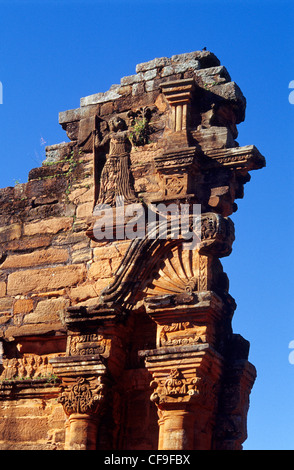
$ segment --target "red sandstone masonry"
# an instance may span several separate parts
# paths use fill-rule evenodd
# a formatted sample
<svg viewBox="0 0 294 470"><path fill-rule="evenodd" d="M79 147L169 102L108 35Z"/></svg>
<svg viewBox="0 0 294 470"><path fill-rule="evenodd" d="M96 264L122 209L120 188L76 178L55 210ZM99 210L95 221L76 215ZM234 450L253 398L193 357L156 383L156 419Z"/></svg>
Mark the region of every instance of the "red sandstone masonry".
<svg viewBox="0 0 294 470"><path fill-rule="evenodd" d="M59 267L20 271L10 274L8 277L7 293L12 296L22 294L22 295L31 293L42 292L58 289L75 285L85 280L86 276L86 267L83 265L75 265L71 266L61 266Z"/></svg>
<svg viewBox="0 0 294 470"><path fill-rule="evenodd" d="M8 256L2 265L0 269L8 269L25 268L43 265L51 265L56 264L65 263L69 260L69 255L68 251L63 249L50 248L46 250L37 250L32 253L28 254L23 254Z"/></svg>

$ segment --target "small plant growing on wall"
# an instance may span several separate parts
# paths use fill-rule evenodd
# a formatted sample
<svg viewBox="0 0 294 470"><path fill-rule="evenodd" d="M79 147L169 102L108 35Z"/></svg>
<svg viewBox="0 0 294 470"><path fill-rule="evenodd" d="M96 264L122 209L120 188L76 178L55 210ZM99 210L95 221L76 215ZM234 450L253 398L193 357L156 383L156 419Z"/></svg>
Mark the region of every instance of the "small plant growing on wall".
<svg viewBox="0 0 294 470"><path fill-rule="evenodd" d="M148 122L146 118L135 118L134 123L131 130L129 135L131 140L134 145L139 146L147 144L149 135Z"/></svg>
<svg viewBox="0 0 294 470"><path fill-rule="evenodd" d="M129 137L134 146L141 146L149 143L149 137L152 131L149 124L152 114L153 110L149 107L141 108L135 112L131 111L127 114L131 119L131 124L130 128Z"/></svg>

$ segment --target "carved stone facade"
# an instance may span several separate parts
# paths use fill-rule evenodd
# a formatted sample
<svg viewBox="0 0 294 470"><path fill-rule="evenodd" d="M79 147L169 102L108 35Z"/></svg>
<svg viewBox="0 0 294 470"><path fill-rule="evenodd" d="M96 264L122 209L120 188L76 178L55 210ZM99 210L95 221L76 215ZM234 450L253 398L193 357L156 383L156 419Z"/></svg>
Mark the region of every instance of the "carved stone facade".
<svg viewBox="0 0 294 470"><path fill-rule="evenodd" d="M240 335L233 333L231 324L236 305L229 292L229 284L220 259L230 254L235 237L232 215L237 209L236 199L243 197L244 186L250 179L250 172L265 167L265 159L254 146L240 147L236 140L238 133L237 127L245 118L246 99L215 55L208 51L197 51L139 64L134 75L123 78L107 92L82 98L78 109L60 112L59 121L71 141L46 148L46 159L41 167L31 170L28 183L0 190L0 324L1 328L0 399L0 449L130 450L201 450L241 449L247 434L246 423L250 392L255 380L255 367L248 362L249 344ZM179 220L186 222L180 227L174 224Z"/></svg>

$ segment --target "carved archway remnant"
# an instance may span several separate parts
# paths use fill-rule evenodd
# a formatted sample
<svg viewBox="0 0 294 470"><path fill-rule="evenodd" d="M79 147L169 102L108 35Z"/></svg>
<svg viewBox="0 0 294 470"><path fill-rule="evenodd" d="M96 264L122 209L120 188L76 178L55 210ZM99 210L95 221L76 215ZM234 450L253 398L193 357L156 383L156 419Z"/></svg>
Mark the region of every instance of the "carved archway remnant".
<svg viewBox="0 0 294 470"><path fill-rule="evenodd" d="M132 240L110 284L102 292L95 306L70 306L64 316L68 334L67 356L52 362L65 387L60 399L69 416L79 415L79 421L70 420L69 447L74 447L74 432L84 422L80 445L87 449L87 434L94 449L93 435L97 435L97 416L101 419L103 409L111 409L113 402L108 382L123 390L130 368L126 371L129 357L135 351L151 377L151 400L158 412L159 436L158 450L239 449L246 436L246 418L250 391L255 379L255 369L248 361L248 344L243 338L233 333L231 322L237 304L229 293L228 277L223 271L220 259L230 254L235 236L233 222L229 217L237 210L236 199L243 197L243 187L250 179L249 172L265 167L265 159L254 146L239 147L236 141L238 124L244 120L246 101L238 87L215 58L203 52L184 58L179 56L139 67L137 76L122 79L122 87L110 104L103 102L100 109L112 109L111 113L96 117L93 144L93 152L96 166L97 206L106 202L113 208L115 196L124 196L126 206L139 201L145 209L151 204L163 203L201 205L201 212L197 222L201 239L194 249L186 249L183 238L173 238L171 226L167 224L166 237L150 236L150 226L143 237ZM134 118L147 107L153 111L148 114L150 139L135 140L130 137ZM143 315L157 327L153 350L140 343L140 319ZM94 217L85 234L95 242ZM230 404L228 389L234 389L234 402ZM113 417L119 429L124 427L123 421ZM110 245L120 240L115 238L106 241ZM85 141L79 141L82 149Z"/></svg>

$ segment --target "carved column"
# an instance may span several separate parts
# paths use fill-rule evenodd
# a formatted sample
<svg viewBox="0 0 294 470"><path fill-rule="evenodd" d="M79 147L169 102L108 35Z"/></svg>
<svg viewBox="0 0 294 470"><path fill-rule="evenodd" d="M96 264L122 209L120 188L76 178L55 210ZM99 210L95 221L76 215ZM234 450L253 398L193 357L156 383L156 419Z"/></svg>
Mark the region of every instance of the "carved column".
<svg viewBox="0 0 294 470"><path fill-rule="evenodd" d="M216 385L219 381L221 370L221 357L207 343L202 345L185 346L145 352L146 356L146 366L153 376L151 385L154 389L151 398L158 408L159 422L159 450L192 450L196 448L211 449L212 429L216 414L217 390Z"/></svg>
<svg viewBox="0 0 294 470"><path fill-rule="evenodd" d="M80 377L74 381L70 379L69 383L64 382L64 390L59 399L63 406L65 411L68 416L68 425L66 431L65 450L96 450L97 429L105 398L105 385L101 382L101 378L86 378Z"/></svg>
<svg viewBox="0 0 294 470"><path fill-rule="evenodd" d="M105 405L107 385L106 368L98 357L93 356L88 358L80 357L62 357L53 359L52 362L55 374L59 376L62 380L62 391L58 400L63 406L65 412L68 418L66 429L65 450L95 450L96 446L98 427L103 411Z"/></svg>
<svg viewBox="0 0 294 470"><path fill-rule="evenodd" d="M112 393L111 388L119 378L120 374L123 369L125 355L123 345L123 339L127 329L119 323L117 316L117 310L110 308L94 308L86 310L79 307L68 308L65 319L68 330L66 357L55 358L51 361L54 372L62 381L62 392L59 399L68 418L66 430L65 450L95 450L99 444L99 428L102 424L105 414L112 408Z"/></svg>
<svg viewBox="0 0 294 470"><path fill-rule="evenodd" d="M163 93L172 107L172 129L174 132L186 130L187 128L187 108L191 98L191 94L193 90L194 84L194 79L188 78L188 79L173 81L168 82L161 85Z"/></svg>

